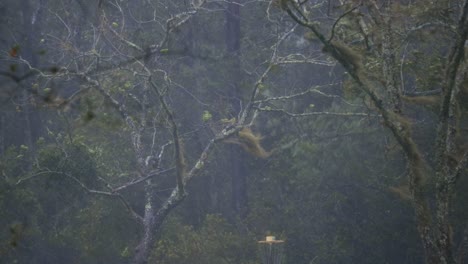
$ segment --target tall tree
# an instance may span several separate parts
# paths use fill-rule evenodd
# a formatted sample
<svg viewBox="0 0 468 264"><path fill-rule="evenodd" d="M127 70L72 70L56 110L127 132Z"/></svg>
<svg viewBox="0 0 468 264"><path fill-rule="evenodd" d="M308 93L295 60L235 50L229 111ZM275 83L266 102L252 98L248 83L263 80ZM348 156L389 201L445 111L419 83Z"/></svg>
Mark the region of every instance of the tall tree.
<svg viewBox="0 0 468 264"><path fill-rule="evenodd" d="M227 85L231 86L227 93L229 99L231 111L230 115L234 118L238 118L237 114L241 112L241 104L243 96L241 89L242 82L241 61L241 22L240 3L229 1L225 12L226 22L226 39L225 37L227 55L230 63L230 83ZM231 145L229 149L229 154L228 165L230 169L232 197L232 207L237 216L244 217L247 209L247 188L246 184L248 175L245 156L239 146Z"/></svg>
<svg viewBox="0 0 468 264"><path fill-rule="evenodd" d="M434 119L430 112L407 104L418 99L439 103L439 99L431 97L417 98L418 93L443 93L433 84L440 82L440 57L447 55L447 42L459 35L431 30L435 27L449 25L451 20L432 20L437 8L424 8L423 4L406 3L358 4L353 1L328 1L329 6L293 1L256 1L219 3L210 1L105 1L73 0L59 1L49 0L43 27L37 28L41 35L38 46L45 47L47 66L33 64L29 57L13 56L10 45L4 51L11 51L8 60L24 67L26 72L21 74L2 67L1 76L15 82L23 80L24 75L34 80L31 90L23 88L40 106L59 110L67 123L65 134L53 119L46 125L64 157L54 157L59 165L72 158L69 150L61 141L66 133L69 144L83 146L96 155L102 175L93 173L94 181L86 181L78 171L64 166L46 165L39 159L32 173L11 182L20 184L43 175L60 175L90 194L113 198L120 202L134 220L131 230L140 229L133 250L126 248L121 254L132 258L131 263L145 263L149 261L164 222L186 198L190 182L204 171L215 181L210 187L211 194L231 190L233 204L223 205L226 210L234 209L244 217L247 206L248 169L243 149L265 158L280 152L314 132L302 122L288 122L289 117L324 116L338 118L383 119L383 124L388 127L408 157L411 196L415 206L425 244L429 255L451 255L436 248L447 241L437 239L448 230L435 231L425 217L435 215L426 204L431 200L422 176L429 174L426 166L438 168L427 153L435 150L424 144L430 135L417 125ZM290 184L282 177L279 191L287 193L286 189L313 186L314 179L308 179L309 174L296 170L295 166L314 169L292 160L285 175L293 174ZM320 54L320 47L342 64L348 76L341 93L333 81L340 70L330 70L335 64ZM278 143L268 153L260 144L261 136L251 132L267 128L266 137L285 138L284 146ZM457 127L457 115L460 102L449 98L448 110L447 127ZM447 158L446 166L457 173L463 172L464 160L452 159L452 148L440 155ZM341 95L359 102L362 93L368 108L347 102L348 108L333 108L333 104L344 101ZM206 166L222 154L221 149L229 149L228 164ZM341 240L339 235L335 235L326 251L331 253ZM285 10L300 24L311 32L306 32L290 21L281 10ZM332 194L339 198L330 201L340 203L339 192L347 192L346 186L338 186ZM414 19L395 19L390 24L389 17L398 17L399 12L413 15ZM253 189L270 186L257 179L252 179ZM265 191L255 197L259 205L271 192ZM291 206L280 213L307 211L299 207ZM441 41L432 41L422 48L417 47L422 40L432 40L438 35ZM441 188L439 198L447 198L453 191ZM314 122L313 127L334 127L330 123ZM233 184L218 184L226 173ZM281 135L291 133L292 127L299 131L296 138ZM449 141L464 138L450 134L442 137ZM339 174L339 167L331 165L329 175ZM192 193L206 193L205 189L192 187ZM304 200L293 195L290 203L299 203ZM274 201L285 205L281 192ZM270 223L280 232L281 221ZM330 215L344 212L332 207ZM327 18L314 24L314 16ZM440 202L438 207L440 212L448 212ZM88 206L89 215L98 211ZM297 259L310 262L308 255ZM327 37L321 33L321 29L330 31ZM460 48L452 58L460 58ZM221 148L220 143L235 143ZM309 194L308 190L300 189L302 195ZM404 193L406 185L396 191ZM331 24L327 13L335 19ZM345 225L346 221L331 221ZM270 165L271 159L261 165ZM306 201L314 201L312 195Z"/></svg>
<svg viewBox="0 0 468 264"><path fill-rule="evenodd" d="M317 23L317 13L312 2L280 1L280 7L297 23L311 31L322 45L325 52L339 62L358 88L365 94L373 108L381 115L383 125L388 128L403 151L407 160L409 192L417 221L417 225L422 243L425 250L426 263L456 263L450 220L451 204L455 191L455 186L464 172L468 157L467 151L459 142L464 140L460 125L465 117L460 111L459 106L464 103L461 96L463 92L466 67L464 60L464 48L468 33L468 1L442 1L430 4L425 1L419 3L407 2L365 1L367 2L345 1L342 6L344 9L331 24L322 26ZM433 148L428 150L418 142L416 124L422 116L404 102L435 105L437 116L432 128L435 135ZM421 57L404 58L408 55L406 49L439 58L437 70L427 68L430 64L417 65ZM424 88L417 80L428 78L428 71L439 79ZM351 18L346 25L353 29L354 34L349 31L339 35L339 28L344 25L345 18ZM427 36L433 41L425 51L419 45ZM425 70L420 72L407 70L410 64L415 64ZM405 17L404 13L417 13L414 19ZM421 34L419 38L414 39L414 34ZM430 206L431 201L435 201L435 207ZM427 35L428 30L434 33ZM429 97L433 93L437 97Z"/></svg>
<svg viewBox="0 0 468 264"><path fill-rule="evenodd" d="M240 65L237 57L240 45L239 7L232 9L235 4L231 5L229 36L220 36L222 44L226 39L230 60L237 64L233 78L235 90L231 90L231 84L223 88L230 97L240 97L229 101L234 119L223 121L215 120L217 126L202 143L202 150L192 147L191 134L211 119L209 112L202 115L202 111L195 109L200 115L198 120L184 119L184 114L194 109L184 109L188 102L196 102L192 105L206 105L196 94L178 83L178 72L173 70L175 58L190 56L206 59L206 55L188 53L178 41L176 33L208 5L203 1L195 1L187 5L163 1L143 1L139 4L103 1L95 5L97 20L91 19L85 27L81 15L72 11L74 7L83 11L83 1L67 1L68 5L62 5L62 1L50 1L49 17L41 32L48 54L48 67L37 66L26 57L18 56L11 59L26 67L26 71L38 83L32 94L42 106L59 110L72 121L67 132L70 142L74 142L73 133L86 135L91 143L96 133L78 131L97 118L106 118L118 116L121 120L121 132L128 137L124 144L115 147L122 156L130 155L130 160L123 166L118 156L105 162L119 164L99 179L104 185L87 183L72 173L52 169L37 162L32 176L23 177L16 181L20 183L44 174L60 175L71 180L89 194L115 198L125 207L141 230L141 235L133 253L132 264L148 263L155 242L165 219L187 196L187 184L203 170L217 144L228 140L250 151L264 151L259 144L260 138L249 130L257 116L255 105L262 84L272 68L272 63L259 67L259 71L251 81L247 98L240 96L240 83L236 78L240 76ZM245 175L239 171L234 174L235 185L234 194L238 211L245 206ZM140 188L142 194L138 203L130 201L132 188ZM267 61L275 61L276 53L269 51L266 56ZM270 42L275 46L284 41L284 35ZM158 194L158 190L164 186L168 188L164 195ZM14 79L19 76L9 73L5 74ZM236 146L235 157L241 156ZM119 179L120 174L127 176ZM226 32L223 27L219 32Z"/></svg>

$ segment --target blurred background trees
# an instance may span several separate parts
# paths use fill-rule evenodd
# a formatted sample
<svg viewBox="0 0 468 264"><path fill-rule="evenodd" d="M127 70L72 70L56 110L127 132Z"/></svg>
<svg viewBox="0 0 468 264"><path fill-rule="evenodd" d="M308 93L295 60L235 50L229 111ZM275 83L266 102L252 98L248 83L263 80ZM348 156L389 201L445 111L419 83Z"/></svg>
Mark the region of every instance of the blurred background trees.
<svg viewBox="0 0 468 264"><path fill-rule="evenodd" d="M369 79L386 106L399 105L409 120L415 142L429 167L439 162L433 154L439 99L435 98L442 90L446 60L456 35L462 1L420 1L375 2L381 15L394 22L388 30L372 8L356 1L307 1L301 4L289 1L152 1L24 0L1 2L0 129L1 174L0 191L0 256L7 263L259 263L256 241L271 233L285 240L285 263L424 263L425 257L414 212L414 190L408 177L407 160L404 149L388 128L388 122L372 97L353 80L357 64L334 53L338 41L357 53ZM459 249L456 261L463 264L465 247L466 197L461 190L466 186L464 167L451 195L449 215L451 247ZM457 75L457 140L465 138L463 60ZM430 208L436 207L436 176L430 171L422 188ZM383 37L386 32L394 37L392 76L382 70L389 64ZM325 43L308 27L301 27L290 17L299 14L326 33ZM397 83L400 98L392 102L388 79ZM250 141L242 136L248 130Z"/></svg>

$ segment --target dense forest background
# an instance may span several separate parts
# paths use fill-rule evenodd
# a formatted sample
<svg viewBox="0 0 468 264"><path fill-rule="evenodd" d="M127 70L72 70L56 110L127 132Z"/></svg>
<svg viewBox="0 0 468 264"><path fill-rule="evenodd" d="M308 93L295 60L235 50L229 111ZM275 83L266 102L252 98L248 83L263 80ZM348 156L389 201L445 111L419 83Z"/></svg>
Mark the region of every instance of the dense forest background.
<svg viewBox="0 0 468 264"><path fill-rule="evenodd" d="M260 263L257 241L271 234L284 241L284 263L460 263L468 262L467 149L468 71L464 52L468 33L468 1L454 0L382 1L328 0L225 0L35 0L5 0L0 3L0 253L0 263L159 263L163 264Z"/></svg>

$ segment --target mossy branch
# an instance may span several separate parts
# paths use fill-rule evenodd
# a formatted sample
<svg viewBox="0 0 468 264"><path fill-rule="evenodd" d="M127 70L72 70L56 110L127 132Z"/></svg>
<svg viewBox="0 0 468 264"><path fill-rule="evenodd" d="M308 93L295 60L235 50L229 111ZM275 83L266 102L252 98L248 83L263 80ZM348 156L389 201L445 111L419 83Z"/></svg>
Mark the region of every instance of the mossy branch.
<svg viewBox="0 0 468 264"><path fill-rule="evenodd" d="M410 182L410 187L412 194L414 203L417 204L418 209L416 213L418 218L424 220L430 215L428 206L423 194L423 187L424 169L424 160L411 136L411 125L409 121L398 113L394 113L385 106L383 98L377 94L373 87L375 85L368 77L364 70L362 56L344 43L334 40L329 41L319 30L317 25L308 19L300 10L294 1L285 1L283 7L293 20L312 31L320 42L324 45L323 51L328 53L341 64L358 86L363 91L367 94L382 117L384 125L388 127L399 143L402 147L408 159L410 166L409 176Z"/></svg>
<svg viewBox="0 0 468 264"><path fill-rule="evenodd" d="M437 133L437 140L436 144L437 150L436 158L439 160L444 160L443 157L448 155L446 146L448 141L450 141L450 125L454 126L455 121L451 116L455 110L455 102L457 93L456 91L456 81L461 63L464 57L465 45L468 35L468 1L465 1L462 13L458 22L456 40L453 45L447 58L444 82L442 87L443 95L440 108L439 117L439 125ZM442 170L442 167L446 164L439 163L438 170Z"/></svg>
<svg viewBox="0 0 468 264"><path fill-rule="evenodd" d="M225 143L237 144L241 146L245 151L257 157L262 158L268 158L272 153L267 151L262 147L260 142L262 138L259 134L254 134L250 128L246 127L237 132L236 137L229 138L224 140Z"/></svg>
<svg viewBox="0 0 468 264"><path fill-rule="evenodd" d="M178 128L173 115L167 104L163 95L160 91L156 84L152 81L151 76L149 81L154 90L157 95L170 124L172 131L172 135L174 146L174 158L176 165L176 177L177 187L180 195L185 195L185 188L184 179L186 172L186 166L184 154L182 141L179 135Z"/></svg>
<svg viewBox="0 0 468 264"><path fill-rule="evenodd" d="M340 20L344 18L346 16L351 13L355 10L362 6L362 3L359 3L359 4L353 7L347 11L345 12L336 19L332 27L330 36L328 40L328 42L332 41L334 37L335 31L335 29Z"/></svg>

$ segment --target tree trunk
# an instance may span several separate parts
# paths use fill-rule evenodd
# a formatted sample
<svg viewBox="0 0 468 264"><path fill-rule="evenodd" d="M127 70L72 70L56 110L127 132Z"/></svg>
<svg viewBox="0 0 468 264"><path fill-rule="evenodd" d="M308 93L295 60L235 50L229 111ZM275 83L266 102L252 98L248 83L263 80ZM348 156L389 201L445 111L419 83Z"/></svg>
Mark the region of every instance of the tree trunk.
<svg viewBox="0 0 468 264"><path fill-rule="evenodd" d="M299 24L311 30L323 44L325 48L344 68L371 100L378 112L382 115L383 123L392 133L396 140L402 148L407 160L409 185L416 217L416 223L425 253L425 262L429 264L456 264L452 251L453 245L450 233L450 221L449 217L451 202L454 192L454 186L460 172L467 165L468 153L464 154L461 160L450 164L449 159L454 153L454 142L456 122L454 115L457 104L457 77L462 72L459 68L462 60L468 33L468 0L465 0L463 8L458 21L455 37L445 65L445 74L441 73L443 77L442 90L442 97L437 128L436 145L434 156L423 155L420 147L416 144L411 131L411 123L403 114L403 110L401 99L402 91L398 76L398 64L395 56L398 52L398 46L394 42L392 24L388 17L392 17L387 10L375 1L368 1L367 6L370 16L381 30L380 35L382 39L381 52L377 55L382 58L382 90L386 91L386 98L379 94L374 87L375 86L360 59L362 55L354 56L349 47L330 41L320 32L319 27L310 21L295 0L282 2L282 8ZM435 198L435 210L429 206L429 200L434 197L427 190L425 186L428 172L429 158L434 158L436 165L433 169L436 175Z"/></svg>
<svg viewBox="0 0 468 264"><path fill-rule="evenodd" d="M225 13L226 23L226 39L225 39L227 51L230 59L229 62L233 65L230 67L231 73L231 81L230 86L232 87L228 94L231 108L231 114L233 117L237 117L241 110L242 93L240 89L242 80L240 56L241 23L240 22L240 5L237 3L229 2ZM230 170L232 198L232 207L234 214L233 216L242 218L245 216L248 209L247 188L247 180L248 172L245 155L240 148L236 145L229 146L228 159Z"/></svg>
<svg viewBox="0 0 468 264"><path fill-rule="evenodd" d="M179 189L175 188L169 197L159 210L156 211L154 207L153 196L152 188L147 188L148 191L146 196L147 198L143 220L143 236L135 250L135 254L131 263L134 264L144 264L148 263L149 258L152 251L154 242L155 242L167 215L184 200L186 195L179 192Z"/></svg>
<svg viewBox="0 0 468 264"><path fill-rule="evenodd" d="M155 239L154 236L155 232L154 227L155 223L154 202L153 204L152 194L150 189L151 181L147 181L145 191L146 200L143 221L143 234L141 239L138 245L135 250L135 254L134 259L132 263L137 264L143 264L148 262L149 255L151 251L151 247Z"/></svg>

